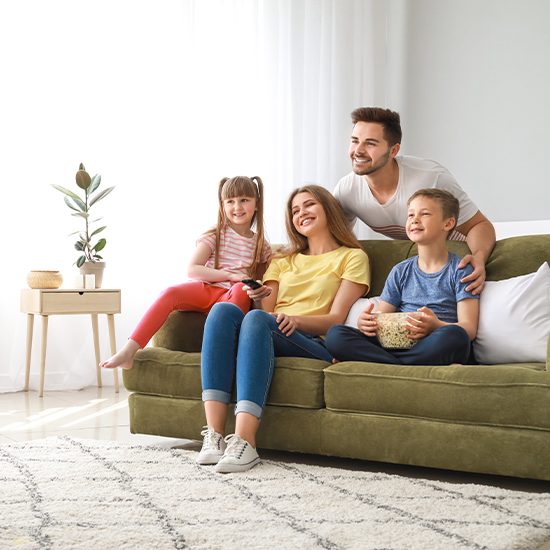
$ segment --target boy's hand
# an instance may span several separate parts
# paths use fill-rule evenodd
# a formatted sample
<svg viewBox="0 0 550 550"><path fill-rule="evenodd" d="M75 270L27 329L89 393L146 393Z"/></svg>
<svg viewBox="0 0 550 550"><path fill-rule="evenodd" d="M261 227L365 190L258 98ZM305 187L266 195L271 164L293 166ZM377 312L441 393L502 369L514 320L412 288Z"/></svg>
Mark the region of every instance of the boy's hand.
<svg viewBox="0 0 550 550"><path fill-rule="evenodd" d="M459 263L458 268L464 268L468 263L472 265L473 269L472 273L460 280L464 283L472 282L466 287L466 291L472 292L475 295L480 294L483 289L485 283L486 275L485 263L483 259L474 255L468 254L463 257Z"/></svg>
<svg viewBox="0 0 550 550"><path fill-rule="evenodd" d="M408 318L408 322L407 326L408 330L408 337L415 341L423 338L441 326L442 326L442 323L431 309L425 306L418 309L417 312L411 312Z"/></svg>
<svg viewBox="0 0 550 550"><path fill-rule="evenodd" d="M363 312L359 315L357 323L357 327L361 332L367 336L371 337L376 336L378 328L376 316L371 313L374 307L374 303L370 303Z"/></svg>

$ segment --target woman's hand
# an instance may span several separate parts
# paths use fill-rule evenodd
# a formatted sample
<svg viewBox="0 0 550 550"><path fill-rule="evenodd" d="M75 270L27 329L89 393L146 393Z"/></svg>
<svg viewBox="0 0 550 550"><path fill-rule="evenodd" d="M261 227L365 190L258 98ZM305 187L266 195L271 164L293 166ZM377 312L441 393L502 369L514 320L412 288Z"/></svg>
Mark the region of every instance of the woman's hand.
<svg viewBox="0 0 550 550"><path fill-rule="evenodd" d="M376 336L378 328L377 320L376 315L372 314L372 311L374 307L374 303L370 303L363 312L359 315L357 323L357 327L361 332L367 336L371 337Z"/></svg>
<svg viewBox="0 0 550 550"><path fill-rule="evenodd" d="M270 296L272 292L272 288L262 285L258 289L254 289L249 286L245 284L242 289L245 290L250 298L254 301L258 301Z"/></svg>
<svg viewBox="0 0 550 550"><path fill-rule="evenodd" d="M283 313L271 313L276 317L276 321L278 325L279 330L287 337L292 335L298 327L296 319L293 317Z"/></svg>
<svg viewBox="0 0 550 550"><path fill-rule="evenodd" d="M436 329L444 325L430 308L424 306L424 307L418 309L417 312L411 312L408 318L408 322L407 326L408 332L408 337L415 341L425 337Z"/></svg>

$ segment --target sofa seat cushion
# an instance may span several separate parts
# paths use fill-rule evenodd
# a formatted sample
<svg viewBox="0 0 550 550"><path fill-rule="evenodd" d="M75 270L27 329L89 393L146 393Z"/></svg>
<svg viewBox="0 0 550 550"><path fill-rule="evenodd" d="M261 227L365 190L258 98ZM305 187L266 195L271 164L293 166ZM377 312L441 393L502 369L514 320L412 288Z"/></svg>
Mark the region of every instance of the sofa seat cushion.
<svg viewBox="0 0 550 550"><path fill-rule="evenodd" d="M550 372L544 370L544 364L530 363L499 365L452 366L407 366L357 362L343 362L328 367L325 371L325 398L327 409L342 412L365 413L494 426L521 427L550 430Z"/></svg>
<svg viewBox="0 0 550 550"><path fill-rule="evenodd" d="M200 353L190 353L150 347L138 352L134 360L134 368L123 371L123 379L126 388L130 391L161 396L201 400ZM272 384L268 395L267 404L272 405L317 409L324 407L323 388L324 370L329 363L320 360L299 358L277 358Z"/></svg>

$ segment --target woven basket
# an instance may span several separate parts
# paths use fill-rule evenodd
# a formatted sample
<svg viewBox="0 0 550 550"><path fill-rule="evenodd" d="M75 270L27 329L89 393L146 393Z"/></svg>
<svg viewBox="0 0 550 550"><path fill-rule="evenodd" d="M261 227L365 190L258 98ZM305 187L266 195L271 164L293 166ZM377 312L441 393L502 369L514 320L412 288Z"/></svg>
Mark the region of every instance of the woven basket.
<svg viewBox="0 0 550 550"><path fill-rule="evenodd" d="M60 287L63 281L62 275L59 271L41 270L31 270L27 276L27 282L30 288L37 289L56 289Z"/></svg>

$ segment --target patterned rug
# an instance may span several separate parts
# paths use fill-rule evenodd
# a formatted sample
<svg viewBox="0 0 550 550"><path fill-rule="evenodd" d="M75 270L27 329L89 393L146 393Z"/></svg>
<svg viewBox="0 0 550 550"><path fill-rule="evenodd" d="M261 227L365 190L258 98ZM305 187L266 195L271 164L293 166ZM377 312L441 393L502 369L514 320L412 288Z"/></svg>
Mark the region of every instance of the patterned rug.
<svg viewBox="0 0 550 550"><path fill-rule="evenodd" d="M229 475L216 474L212 468L196 466L194 451L146 446L132 446L92 440L80 440L63 437L0 446L0 548L35 549L186 549L314 549L535 549L550 539L550 493L529 493L479 485L451 483L386 474L266 460L249 472Z"/></svg>

